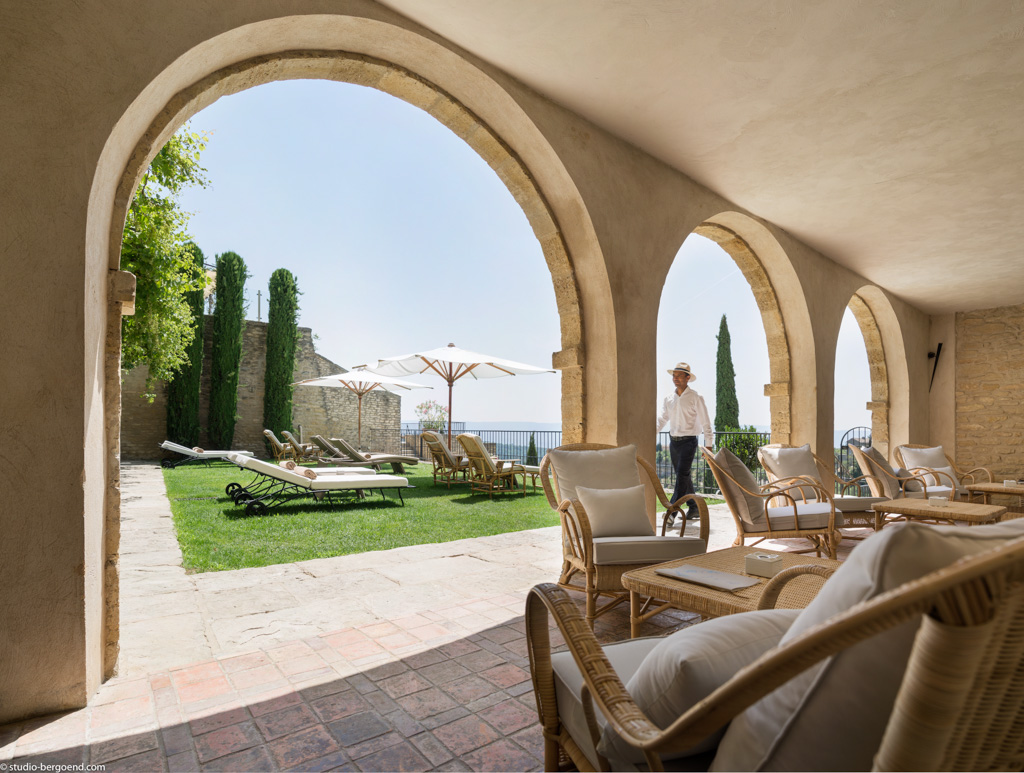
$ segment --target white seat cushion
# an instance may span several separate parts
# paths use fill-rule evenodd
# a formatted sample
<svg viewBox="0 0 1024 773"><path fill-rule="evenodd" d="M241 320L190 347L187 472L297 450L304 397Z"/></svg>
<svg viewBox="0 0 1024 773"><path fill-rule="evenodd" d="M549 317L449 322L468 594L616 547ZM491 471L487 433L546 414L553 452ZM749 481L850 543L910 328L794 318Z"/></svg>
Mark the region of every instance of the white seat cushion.
<svg viewBox="0 0 1024 773"><path fill-rule="evenodd" d="M408 487L408 481L405 477L381 474L360 475L334 475L319 477L311 482L310 488L316 491L349 490L364 488L374 489Z"/></svg>
<svg viewBox="0 0 1024 773"><path fill-rule="evenodd" d="M641 537L612 537L594 538L593 543L594 563L598 565L613 565L658 563L705 553L707 548L704 540L692 537L658 536L643 536Z"/></svg>
<svg viewBox="0 0 1024 773"><path fill-rule="evenodd" d="M795 677L736 717L722 740L711 770L870 770L905 670L919 620L913 620L855 645ZM966 528L908 523L897 524L867 538L851 554L783 636L781 646L839 613L917 578L946 567L962 557L982 552L1024 535L1024 518L993 525Z"/></svg>
<svg viewBox="0 0 1024 773"><path fill-rule="evenodd" d="M796 511L800 529L822 529L828 526L831 508L827 502L821 503L803 503L797 502ZM792 504L786 506L769 508L767 511L772 530L776 531L796 529L797 520L794 516ZM768 520L746 529L749 533L768 532ZM844 524L841 516L837 511L834 524L836 528Z"/></svg>
<svg viewBox="0 0 1024 773"><path fill-rule="evenodd" d="M645 499L645 489L642 484L623 489L599 489L577 486L576 493L589 521L593 537L621 537L654 536L654 529L647 515Z"/></svg>

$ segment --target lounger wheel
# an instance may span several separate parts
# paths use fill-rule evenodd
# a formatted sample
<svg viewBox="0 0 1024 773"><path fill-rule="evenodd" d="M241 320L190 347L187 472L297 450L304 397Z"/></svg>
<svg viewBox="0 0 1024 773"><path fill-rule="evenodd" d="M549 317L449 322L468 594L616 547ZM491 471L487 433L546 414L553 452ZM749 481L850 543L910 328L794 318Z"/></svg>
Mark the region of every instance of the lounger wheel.
<svg viewBox="0 0 1024 773"><path fill-rule="evenodd" d="M264 502L254 500L249 502L246 506L246 515L251 516L260 516L265 515L268 511L268 509Z"/></svg>
<svg viewBox="0 0 1024 773"><path fill-rule="evenodd" d="M229 496L233 496L235 492L242 488L240 484L236 482L230 482L225 488L225 493Z"/></svg>
<svg viewBox="0 0 1024 773"><path fill-rule="evenodd" d="M236 505L242 504L252 498L251 492L244 488L240 488L232 494L231 497Z"/></svg>
<svg viewBox="0 0 1024 773"><path fill-rule="evenodd" d="M171 460L165 459L161 461L161 467L165 469L171 468L173 466L173 462Z"/></svg>

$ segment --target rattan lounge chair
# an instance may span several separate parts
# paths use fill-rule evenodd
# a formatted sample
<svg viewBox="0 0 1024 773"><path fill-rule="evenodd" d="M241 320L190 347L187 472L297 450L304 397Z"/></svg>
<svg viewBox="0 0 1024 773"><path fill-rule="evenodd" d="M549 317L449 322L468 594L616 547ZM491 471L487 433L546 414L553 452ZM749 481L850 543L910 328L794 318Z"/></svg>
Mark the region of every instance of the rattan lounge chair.
<svg viewBox="0 0 1024 773"><path fill-rule="evenodd" d="M422 431L421 436L429 451L433 467L433 479L435 486L439 478L450 488L452 483L468 482L468 476L470 468L469 460L464 455L452 453L441 436L433 431Z"/></svg>
<svg viewBox="0 0 1024 773"><path fill-rule="evenodd" d="M233 453L248 456L253 456L252 452L246 451L205 450L193 448L189 448L171 441L164 441L159 445L163 449L181 455L180 459L165 459L161 461L161 466L165 468L173 468L183 464L192 463L202 463L207 464L213 461L227 461L228 455Z"/></svg>
<svg viewBox="0 0 1024 773"><path fill-rule="evenodd" d="M804 611L771 609L784 585L809 567L795 567L776 576L765 588L758 611L732 615L694 625L664 638L631 640L601 647L571 598L552 583L534 587L526 601L526 630L532 678L543 735L545 770L691 770L818 770L1019 770L1024 754L1024 569L1022 521L969 529L900 524L860 544ZM568 651L552 653L549 614Z"/></svg>
<svg viewBox="0 0 1024 773"><path fill-rule="evenodd" d="M880 452L873 447L863 448L851 443L849 446L862 471L868 475L867 482L873 495L885 497L889 499L912 498L946 497L951 500L955 498L956 492L952 478L949 474L942 472L937 473L930 482L924 475L913 474L903 469L895 470ZM936 485L935 480L941 481Z"/></svg>
<svg viewBox="0 0 1024 773"><path fill-rule="evenodd" d="M795 483L801 478L805 478L833 492L833 500L836 510L842 513L843 521L842 528L873 528L876 520L872 505L885 501L887 497L863 496L859 495L861 482L867 484L868 476L864 475L845 481L836 474L834 464L830 465L811 451L808 444L798 447L782 444L770 444L759 449L756 456L768 475L769 482L778 483L783 481ZM860 540L863 536L844 534L847 539Z"/></svg>
<svg viewBox="0 0 1024 773"><path fill-rule="evenodd" d="M313 461L317 459L318 453L317 447L312 443L301 443L289 430L282 430L281 434L285 441L294 451L296 460Z"/></svg>
<svg viewBox="0 0 1024 773"><path fill-rule="evenodd" d="M470 432L456 436L464 451L470 466L469 478L472 491L487 493L490 499L494 493L513 492L517 491L516 478L521 477L521 494L526 495L526 471L524 466L515 460L502 460L493 458L487 451L480 437Z"/></svg>
<svg viewBox="0 0 1024 773"><path fill-rule="evenodd" d="M915 444L905 444L895 448L894 457L899 465L911 474L923 476L929 484L936 483L948 483L950 478L954 480L958 495L965 499L969 498L965 485L994 482L992 473L987 467L977 467L963 470L940 446L932 447Z"/></svg>
<svg viewBox="0 0 1024 773"><path fill-rule="evenodd" d="M618 447L601 444L570 444L549 450L540 464L542 484L550 506L560 515L563 552L562 568L558 583L561 587L583 592L586 597L586 623L592 628L596 619L630 598L622 585L621 576L625 572L653 564L706 552L709 535L709 515L706 503L698 495L688 495L670 504L653 465L636 456L635 446ZM624 491L642 484L656 497L668 514L674 514L690 500L696 502L699 513L699 532L697 537L685 537L685 519L679 536L666 535L667 519L663 521L661 535L656 535L649 522L637 521L637 529L610 529L607 521L612 520L603 513L589 513L576 489L602 489L610 491ZM611 531L619 531L618 535L604 536ZM598 606L601 598L608 599L606 604ZM646 507L641 517L646 519Z"/></svg>
<svg viewBox="0 0 1024 773"><path fill-rule="evenodd" d="M734 546L744 546L747 539L754 539L753 546L766 539L805 538L810 541L813 547L802 552L815 551L818 557L825 551L831 559L836 559L836 549L841 538L839 528L844 525L843 515L836 512L831 493L819 484L809 481L792 484L787 481L759 486L752 473L728 448L722 447L717 454L710 448L702 448L705 461L712 472L734 519L737 531Z"/></svg>
<svg viewBox="0 0 1024 773"><path fill-rule="evenodd" d="M294 471L275 464L256 459L250 459L244 463L245 468L265 478L260 487L239 489L231 495L237 504L245 507L246 515L255 516L268 514L274 509L287 502L302 498L331 502L336 495L349 494L361 497L363 490L379 490L385 500L385 489L395 489L403 506L404 504L401 489L409 487L408 480L401 476L378 474L372 471L339 470L332 474L325 474L307 467L298 467ZM244 496L238 492L245 490Z"/></svg>
<svg viewBox="0 0 1024 773"><path fill-rule="evenodd" d="M419 463L419 459L414 456L399 455L380 452L361 452L343 438L331 438L330 442L340 451L355 463L379 469L383 464L389 464L396 474L403 474L405 465L415 465Z"/></svg>
<svg viewBox="0 0 1024 773"><path fill-rule="evenodd" d="M329 440L320 435L314 435L312 439L314 444L320 449L317 459L318 464L325 465L329 468L349 468L356 467L368 469L379 469L379 464L375 467L367 463L353 460L349 455L344 453Z"/></svg>
<svg viewBox="0 0 1024 773"><path fill-rule="evenodd" d="M263 434L269 446L271 453L276 461L280 461L290 459L296 459L296 454L294 449L289 443L288 445L282 444L275 434L270 429L264 429Z"/></svg>

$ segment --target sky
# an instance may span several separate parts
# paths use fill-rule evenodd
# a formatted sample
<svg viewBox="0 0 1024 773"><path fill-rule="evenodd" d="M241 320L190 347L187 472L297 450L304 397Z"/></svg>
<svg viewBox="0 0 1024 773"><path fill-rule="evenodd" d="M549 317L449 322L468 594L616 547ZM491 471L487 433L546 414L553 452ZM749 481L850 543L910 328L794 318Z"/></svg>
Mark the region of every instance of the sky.
<svg viewBox="0 0 1024 773"><path fill-rule="evenodd" d="M358 85L304 80L272 83L221 99L190 119L191 128L211 134L201 162L212 184L185 192L180 202L192 215L189 230L209 261L227 250L239 253L248 265L247 318L266 320L267 288L271 272L284 266L294 274L301 292L299 325L313 329L316 351L344 368L453 343L467 350L550 368L552 353L561 348L554 292L544 255L522 211L498 177L468 145L430 115L387 94ZM680 251L667 278L659 314L657 347L660 395L672 388L665 370L681 360L691 363L713 418L716 339L721 314L729 320L742 424L769 425L769 407L762 388L768 381L767 346L752 291L730 257L711 241L692 234ZM560 423L560 379L556 374L457 382L453 395L453 421ZM836 428L867 424L868 368L862 337L849 312L839 337ZM402 395L402 420L415 421L415 406L427 398L447 404L447 387L440 379L425 375L409 379L435 387ZM683 298L701 313L681 316L669 299Z"/></svg>

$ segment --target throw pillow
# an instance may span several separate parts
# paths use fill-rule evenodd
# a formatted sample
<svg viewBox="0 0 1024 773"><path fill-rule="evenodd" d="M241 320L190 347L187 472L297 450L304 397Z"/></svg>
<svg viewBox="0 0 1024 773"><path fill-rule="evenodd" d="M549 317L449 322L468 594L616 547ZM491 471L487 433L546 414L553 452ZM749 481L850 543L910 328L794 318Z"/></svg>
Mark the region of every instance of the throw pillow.
<svg viewBox="0 0 1024 773"><path fill-rule="evenodd" d="M797 676L734 718L723 738L710 770L870 770L895 701L920 620L913 620L854 645ZM976 554L1024 536L1024 518L998 524L971 528L926 525L912 522L895 524L864 541L851 554L783 636L780 646L851 607L947 566L962 557ZM845 722L839 718L856 718Z"/></svg>
<svg viewBox="0 0 1024 773"><path fill-rule="evenodd" d="M646 657L625 686L639 707L653 723L664 729L689 709L777 644L799 614L800 610L765 610L716 618L684 629L665 638ZM643 754L627 744L610 726L606 725L597 748L600 752L613 760L644 763ZM683 752L665 756L666 760L692 755L713 748L725 732L725 727Z"/></svg>
<svg viewBox="0 0 1024 773"><path fill-rule="evenodd" d="M922 491L924 487L920 480L907 480L903 482L903 489L905 492ZM897 477L906 478L915 477L909 471L903 468L898 468L894 471Z"/></svg>
<svg viewBox="0 0 1024 773"><path fill-rule="evenodd" d="M780 448L764 447L760 449L761 455L765 465L775 478L806 477L821 484L821 477L808 443L799 447L791 448ZM800 489L799 491L807 501L813 502L817 501L818 493L815 489ZM797 495L797 491L792 491L793 495Z"/></svg>
<svg viewBox="0 0 1024 773"><path fill-rule="evenodd" d="M617 537L654 536L654 531L646 512L645 487L641 485L623 489L597 489L578 486L576 490L577 497L585 510L589 520L593 537Z"/></svg>
<svg viewBox="0 0 1024 773"><path fill-rule="evenodd" d="M747 493L743 489L752 492L760 492L760 487L753 474L733 452L724 446L712 457L720 466L735 479L735 482L726 477L718 482L723 492L731 498L739 510L739 515L744 522L756 526L765 523L764 499L753 494Z"/></svg>

